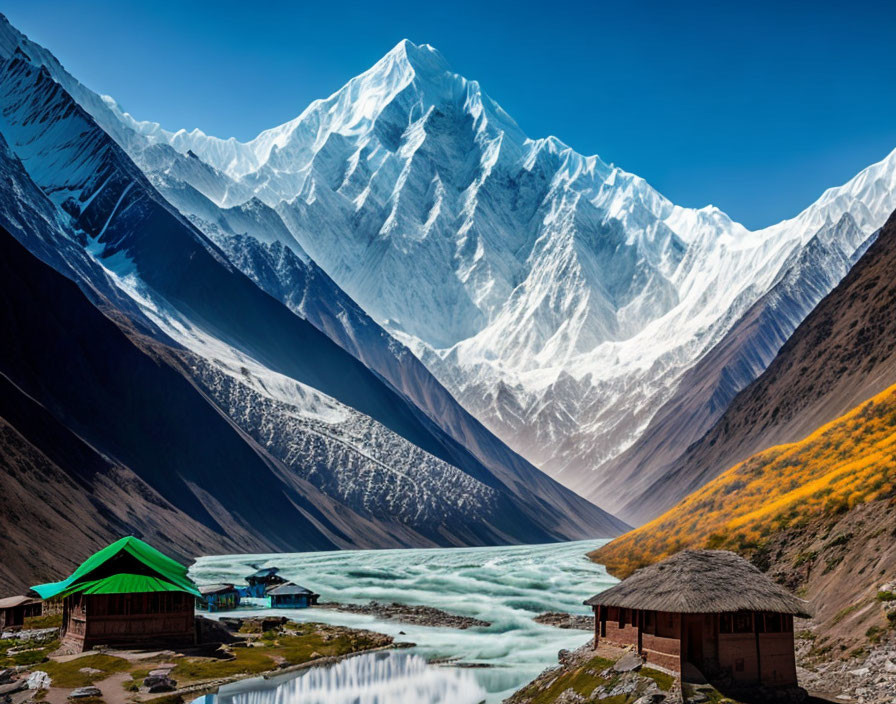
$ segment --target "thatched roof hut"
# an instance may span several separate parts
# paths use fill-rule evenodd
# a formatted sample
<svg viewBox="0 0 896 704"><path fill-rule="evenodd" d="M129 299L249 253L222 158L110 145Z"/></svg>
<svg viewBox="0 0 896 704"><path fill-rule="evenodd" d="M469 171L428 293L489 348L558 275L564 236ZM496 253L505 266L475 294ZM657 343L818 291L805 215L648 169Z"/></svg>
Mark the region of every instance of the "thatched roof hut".
<svg viewBox="0 0 896 704"><path fill-rule="evenodd" d="M675 613L704 614L750 611L779 613L811 618L810 604L794 596L773 581L746 560L729 551L703 550L680 552L664 561L641 569L620 583L588 599L585 603L589 605Z"/></svg>
<svg viewBox="0 0 896 704"><path fill-rule="evenodd" d="M794 616L810 616L810 605L775 583L746 560L728 551L683 551L660 563L640 569L622 582L587 600L595 615L595 649L603 638L610 644L632 647L649 663L681 674L682 680L697 681L716 678L740 686L794 687L797 683L794 643Z"/></svg>

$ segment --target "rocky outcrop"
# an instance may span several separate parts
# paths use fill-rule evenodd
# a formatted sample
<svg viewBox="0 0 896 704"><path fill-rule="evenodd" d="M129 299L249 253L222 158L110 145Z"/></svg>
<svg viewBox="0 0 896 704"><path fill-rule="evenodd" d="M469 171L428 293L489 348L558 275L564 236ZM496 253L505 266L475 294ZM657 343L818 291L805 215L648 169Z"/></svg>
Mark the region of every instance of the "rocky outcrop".
<svg viewBox="0 0 896 704"><path fill-rule="evenodd" d="M470 617L453 614L433 607L418 605L408 605L395 602L387 603L372 601L367 604L321 603L317 607L352 613L371 615L384 620L392 620L410 624L431 627L454 628L461 630L472 628L487 628L491 623Z"/></svg>

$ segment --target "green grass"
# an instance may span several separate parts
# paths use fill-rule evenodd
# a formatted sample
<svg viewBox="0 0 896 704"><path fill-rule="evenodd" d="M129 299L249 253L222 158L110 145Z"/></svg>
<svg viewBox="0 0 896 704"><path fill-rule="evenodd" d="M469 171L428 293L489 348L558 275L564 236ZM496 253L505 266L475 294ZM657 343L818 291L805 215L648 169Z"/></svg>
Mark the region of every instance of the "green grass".
<svg viewBox="0 0 896 704"><path fill-rule="evenodd" d="M74 688L88 686L95 682L103 680L115 673L128 671L132 664L122 658L101 654L96 654L78 658L65 662L47 662L40 667L51 677L53 687ZM89 673L79 672L83 668L91 668L101 671L97 673Z"/></svg>
<svg viewBox="0 0 896 704"><path fill-rule="evenodd" d="M184 704L184 699L182 695L178 694L166 694L160 696L145 700L154 704Z"/></svg>
<svg viewBox="0 0 896 704"><path fill-rule="evenodd" d="M675 677L664 672L647 667L643 667L639 672L640 675L654 680L659 688L663 691L670 691L675 681Z"/></svg>
<svg viewBox="0 0 896 704"><path fill-rule="evenodd" d="M838 612L832 619L832 624L836 624L843 620L847 616L861 608L861 604L853 604L853 605L846 607Z"/></svg>
<svg viewBox="0 0 896 704"><path fill-rule="evenodd" d="M883 629L878 626L871 626L866 632L866 636L872 644L876 644L880 642L884 633L884 629Z"/></svg>
<svg viewBox="0 0 896 704"><path fill-rule="evenodd" d="M613 665L613 661L599 656L595 656L579 667L572 671L560 675L548 688L541 692L536 692L535 688L531 685L520 690L518 694L521 700L537 704L549 704L555 701L564 692L570 688L582 697L588 698L598 686L611 684L612 680L603 678L594 673L602 672ZM606 704L624 704L625 700L624 696L616 702L615 698L600 700Z"/></svg>
<svg viewBox="0 0 896 704"><path fill-rule="evenodd" d="M277 666L275 662L268 654L268 648L240 648L234 650L234 658L230 660L225 660L205 658L185 658L179 662L172 672L171 677L177 681L180 685L192 682L228 677L245 674L250 675L272 670Z"/></svg>
<svg viewBox="0 0 896 704"><path fill-rule="evenodd" d="M26 629L43 629L63 626L62 625L62 613L47 614L33 617L25 618L23 627Z"/></svg>
<svg viewBox="0 0 896 704"><path fill-rule="evenodd" d="M22 652L11 655L8 654L8 650L27 646L21 642L13 639L14 640L0 640L0 668L3 668L23 665L28 666L37 664L43 662L47 659L48 655L59 647L59 640L54 640Z"/></svg>
<svg viewBox="0 0 896 704"><path fill-rule="evenodd" d="M888 602L896 600L896 593L889 591L879 591L877 595L877 600L883 602Z"/></svg>
<svg viewBox="0 0 896 704"><path fill-rule="evenodd" d="M205 658L187 658L178 664L171 676L179 682L193 682L245 674L256 674L278 668L278 661L288 665L301 664L322 656L337 656L370 649L384 643L382 639L374 634L342 629L335 629L312 623L302 624L291 622L286 626L295 634L270 631L254 642L262 644L254 647L232 648L234 660L221 660Z"/></svg>

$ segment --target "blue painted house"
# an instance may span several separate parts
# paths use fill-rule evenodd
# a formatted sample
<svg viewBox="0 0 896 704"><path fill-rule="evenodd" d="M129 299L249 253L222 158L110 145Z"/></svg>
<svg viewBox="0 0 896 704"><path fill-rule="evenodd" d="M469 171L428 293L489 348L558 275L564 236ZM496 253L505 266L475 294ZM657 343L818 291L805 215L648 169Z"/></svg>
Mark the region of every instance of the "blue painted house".
<svg viewBox="0 0 896 704"><path fill-rule="evenodd" d="M308 589L290 582L271 589L268 594L271 600L271 608L306 608L317 603L320 595L315 593Z"/></svg>
<svg viewBox="0 0 896 704"><path fill-rule="evenodd" d="M275 567L266 567L259 570L245 578L249 586L245 591L245 596L259 598L267 597L267 591L277 586L285 584L286 580L278 575L279 569Z"/></svg>
<svg viewBox="0 0 896 704"><path fill-rule="evenodd" d="M197 608L211 612L223 611L235 609L240 605L240 595L238 590L231 584L214 584L199 587L199 591L201 596L196 599Z"/></svg>

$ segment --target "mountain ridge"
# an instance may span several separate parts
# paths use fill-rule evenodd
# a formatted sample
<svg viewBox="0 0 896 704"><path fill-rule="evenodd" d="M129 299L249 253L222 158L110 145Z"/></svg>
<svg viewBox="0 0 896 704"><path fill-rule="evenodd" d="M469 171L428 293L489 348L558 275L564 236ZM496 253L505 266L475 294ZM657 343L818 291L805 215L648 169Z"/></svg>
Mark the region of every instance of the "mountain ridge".
<svg viewBox="0 0 896 704"><path fill-rule="evenodd" d="M681 387L682 375L714 347L783 274L780 267L825 228L849 213L862 235L869 236L896 203L885 184L895 180L896 151L846 184L829 190L794 218L752 233L712 206L696 210L676 207L638 177L579 154L555 138L530 140L477 83L453 74L441 54L402 42L376 65L286 123L255 137L269 147L254 172L230 171L218 155L209 164L228 185L203 192L220 206L258 197L277 212L297 244L283 243L307 254L372 317L412 351L474 416L534 463L579 492L612 507L620 487L614 462L642 434L658 411ZM201 155L204 136L193 132L190 140L128 117L120 118L151 135L151 142ZM835 246L818 264L841 272ZM409 280L402 270L410 258L426 280ZM159 178L172 172L144 159L142 167ZM203 191L204 183L183 172L177 176ZM190 213L202 207L180 201L177 206ZM177 184L161 190L176 200ZM252 149L252 139L234 149Z"/></svg>
<svg viewBox="0 0 896 704"><path fill-rule="evenodd" d="M223 251L158 194L140 170L50 74L45 64L33 64L28 54L16 47L2 65L0 132L10 141L8 174L22 168L21 185L6 193L1 210L19 221L14 193L29 193L28 205L48 212L42 221L50 228L40 253L87 291L111 290L113 299L89 298L128 325L132 320L153 338L174 351L171 362L210 406L226 417L252 452L261 452L273 471L265 486L299 487L328 513L334 528L326 529L328 545L480 544L486 542L548 541L607 531L618 534L625 526L521 463L503 468L503 478L483 465L469 449L322 332L256 286L229 262ZM361 476L372 482L371 472L384 480L409 473L414 483L389 495L358 492ZM252 424L260 418L271 428L288 422L289 435L305 454L278 445L265 430ZM27 218L13 229L19 240L35 248L37 220ZM194 492L206 511L216 511L218 488L197 485ZM547 487L541 498L526 486L526 472ZM300 515L309 511L309 503L297 500ZM84 267L68 269L68 261L84 261ZM298 411L302 423L288 420ZM122 297L131 307L116 307ZM73 402L61 403L59 413Z"/></svg>

